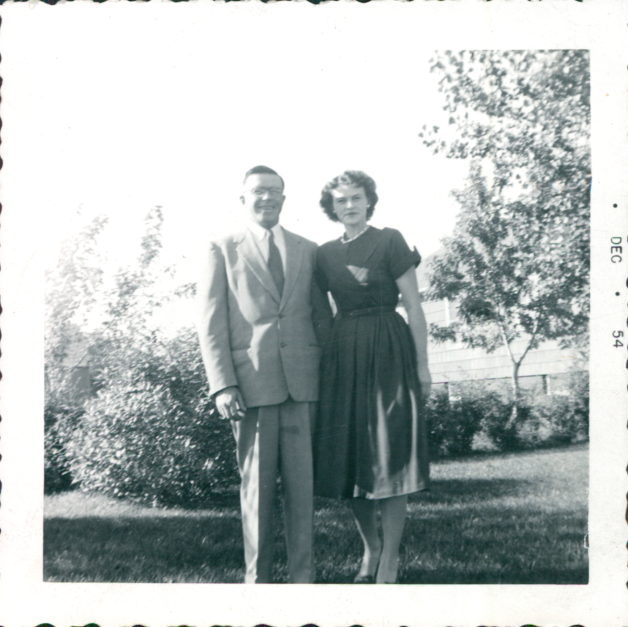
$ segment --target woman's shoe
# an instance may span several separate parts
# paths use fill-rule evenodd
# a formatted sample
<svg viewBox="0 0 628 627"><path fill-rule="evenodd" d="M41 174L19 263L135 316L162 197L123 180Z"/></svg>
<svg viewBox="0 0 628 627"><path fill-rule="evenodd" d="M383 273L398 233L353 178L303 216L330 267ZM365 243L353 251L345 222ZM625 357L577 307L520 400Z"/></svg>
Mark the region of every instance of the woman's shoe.
<svg viewBox="0 0 628 627"><path fill-rule="evenodd" d="M381 546L377 554L377 562L371 574L361 572L364 570L369 571L371 568L365 568L364 557L362 557L362 561L360 565L360 569L357 575L353 579L353 583L375 583L375 578L377 574L377 570L379 567L379 559L382 555L382 551ZM368 565L373 569L373 564L372 562Z"/></svg>

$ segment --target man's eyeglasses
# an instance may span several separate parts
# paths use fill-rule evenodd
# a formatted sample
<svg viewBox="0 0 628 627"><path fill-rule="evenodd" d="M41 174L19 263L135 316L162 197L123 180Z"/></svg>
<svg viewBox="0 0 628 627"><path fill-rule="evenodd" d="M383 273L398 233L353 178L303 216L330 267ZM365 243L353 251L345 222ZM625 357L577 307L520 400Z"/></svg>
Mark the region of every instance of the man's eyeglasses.
<svg viewBox="0 0 628 627"><path fill-rule="evenodd" d="M282 196L283 191L278 188L266 188L258 187L251 190L251 192L255 197L260 198L266 195L276 198Z"/></svg>

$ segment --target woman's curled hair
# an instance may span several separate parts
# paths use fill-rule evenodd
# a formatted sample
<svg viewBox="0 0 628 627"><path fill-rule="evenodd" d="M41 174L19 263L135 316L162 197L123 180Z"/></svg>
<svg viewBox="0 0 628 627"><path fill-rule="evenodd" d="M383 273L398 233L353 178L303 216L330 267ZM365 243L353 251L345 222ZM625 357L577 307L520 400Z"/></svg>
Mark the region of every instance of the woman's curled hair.
<svg viewBox="0 0 628 627"><path fill-rule="evenodd" d="M356 170L348 170L334 178L325 185L322 191L319 203L328 217L333 221L339 221L333 210L333 199L331 191L342 185L351 185L364 188L368 203L367 218L369 220L374 211L378 198L376 191L376 185L373 179L364 172Z"/></svg>

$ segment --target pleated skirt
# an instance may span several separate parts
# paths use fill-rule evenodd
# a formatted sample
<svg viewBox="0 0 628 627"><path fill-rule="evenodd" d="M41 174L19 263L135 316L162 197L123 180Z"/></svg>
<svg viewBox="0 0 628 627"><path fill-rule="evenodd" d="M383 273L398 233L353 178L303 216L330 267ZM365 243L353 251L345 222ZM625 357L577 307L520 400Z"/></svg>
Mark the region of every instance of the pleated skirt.
<svg viewBox="0 0 628 627"><path fill-rule="evenodd" d="M335 320L330 341L324 349L321 365L321 383L318 412L314 430L314 489L316 495L339 498L362 498L377 499L408 494L429 488L429 464L423 403L417 373L416 351L409 327L398 313L391 311L374 315L342 316Z"/></svg>

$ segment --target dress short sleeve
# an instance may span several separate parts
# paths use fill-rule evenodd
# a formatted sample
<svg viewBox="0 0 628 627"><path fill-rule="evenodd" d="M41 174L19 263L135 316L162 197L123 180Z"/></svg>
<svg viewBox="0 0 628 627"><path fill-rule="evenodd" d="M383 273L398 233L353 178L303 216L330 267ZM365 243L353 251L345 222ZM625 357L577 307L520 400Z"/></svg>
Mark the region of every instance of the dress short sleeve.
<svg viewBox="0 0 628 627"><path fill-rule="evenodd" d="M416 248L410 248L401 233L394 229L389 229L390 233L390 239L388 249L388 268L393 278L396 279L403 275L411 266L417 267L421 261L421 257Z"/></svg>

